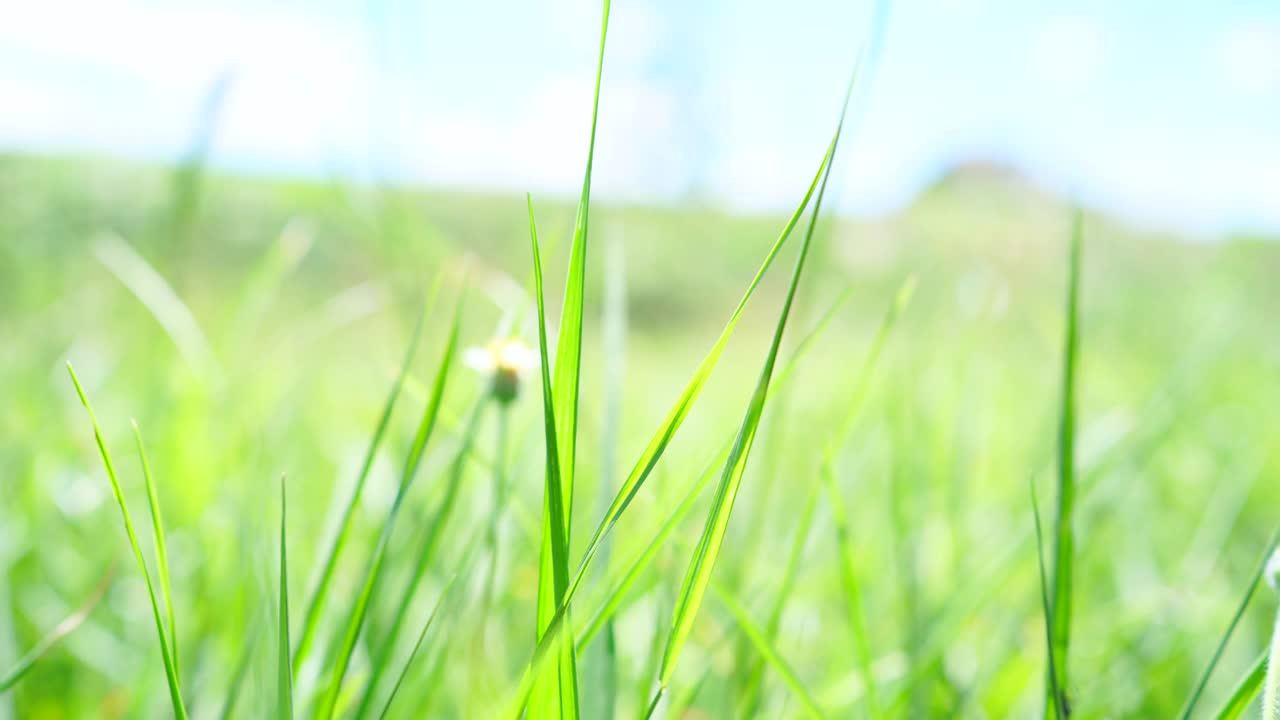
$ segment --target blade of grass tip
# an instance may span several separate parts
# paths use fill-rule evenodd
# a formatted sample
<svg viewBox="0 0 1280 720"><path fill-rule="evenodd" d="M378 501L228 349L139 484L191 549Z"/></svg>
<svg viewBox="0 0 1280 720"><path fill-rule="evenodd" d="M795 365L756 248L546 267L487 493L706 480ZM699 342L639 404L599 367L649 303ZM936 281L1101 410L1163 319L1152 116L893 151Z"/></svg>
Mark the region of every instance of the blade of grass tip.
<svg viewBox="0 0 1280 720"><path fill-rule="evenodd" d="M293 673L296 680L303 663L307 658L319 627L320 615L324 606L338 561L347 541L355 509L359 501L387 429L394 409L404 386L419 344L426 315L440 286L442 276L436 279L434 287L419 312L399 372L388 393L350 496L343 507L337 531L331 540L318 578L311 592L293 662Z"/></svg>
<svg viewBox="0 0 1280 720"><path fill-rule="evenodd" d="M420 421L408 456L397 492L384 522L366 571L361 590L349 615L345 631L328 687L321 702L319 717L332 718L335 714L344 679L372 599L381 576L381 569L396 520L436 425L444 392L452 365L459 339L464 298L460 295L456 305L447 342L433 384L431 394Z"/></svg>
<svg viewBox="0 0 1280 720"><path fill-rule="evenodd" d="M91 421L96 443L114 495L120 509L127 536L147 589L159 641L175 717L179 720L186 720L187 715L173 661L165 634L165 629L155 591L116 473L99 424L72 365L68 361L67 368L77 394Z"/></svg>
<svg viewBox="0 0 1280 720"><path fill-rule="evenodd" d="M823 718L824 714L820 707L799 679L795 672L761 630L751 619L745 608L726 590L717 583L713 583L711 587L722 603L730 613L744 634L764 659L779 675L799 700L810 717Z"/></svg>
<svg viewBox="0 0 1280 720"><path fill-rule="evenodd" d="M855 653L864 684L869 714L873 719L883 717L883 711L879 699L873 665L873 660L859 578L854 558L848 518L843 499L837 486L833 464L824 461L822 472L835 531L841 584Z"/></svg>
<svg viewBox="0 0 1280 720"><path fill-rule="evenodd" d="M60 641L80 627L101 601L110 585L114 574L114 566L106 571L86 600L73 612L61 621L20 658L9 672L0 677L0 694L16 686L44 655Z"/></svg>
<svg viewBox="0 0 1280 720"><path fill-rule="evenodd" d="M1043 551L1043 535L1039 511L1039 504L1035 487L1034 478L1030 478L1029 484L1035 531L1037 562L1039 571L1040 591L1045 632L1047 664L1046 705L1052 709L1054 718L1061 720L1066 716L1064 705L1065 699L1057 682L1058 675L1056 665L1054 637L1054 618L1050 601Z"/></svg>
<svg viewBox="0 0 1280 720"><path fill-rule="evenodd" d="M429 523L408 583L403 590L391 623L385 632L381 643L377 645L371 656L370 671L363 694L357 706L355 717L365 717L372 708L372 703L382 676L389 667L392 653L400 636L415 594L433 560L439 541L453 511L462 482L474 435L486 404L487 395L476 402L469 414L461 439L462 444L451 461L446 480L445 494Z"/></svg>
<svg viewBox="0 0 1280 720"><path fill-rule="evenodd" d="M1216 720L1237 720L1242 717L1262 689L1268 666L1268 655L1265 650L1256 659L1234 689L1228 700L1214 716Z"/></svg>
<svg viewBox="0 0 1280 720"><path fill-rule="evenodd" d="M828 182L857 72L856 67L848 87L839 122L822 163L821 179L809 225L800 249L763 369L726 464L698 546L688 568L673 618L659 677L659 687L654 698L659 698L669 683L681 651L690 634L724 540L731 514L763 412L770 382L785 329L808 255Z"/></svg>
<svg viewBox="0 0 1280 720"><path fill-rule="evenodd" d="M542 381L546 464L543 523L543 545L550 548L550 555L544 554L539 588L550 578L552 608L561 606L568 583L567 510L563 493L555 407L557 398L553 393L550 377L541 262L531 196L527 196L536 293L541 377ZM530 717L578 717L575 654L571 638L564 637L563 628L557 628L555 635L559 651L554 665L536 679L534 687L535 699L530 708ZM550 630L542 627L540 611L539 616L539 640ZM543 607L540 590L539 609Z"/></svg>
<svg viewBox="0 0 1280 720"><path fill-rule="evenodd" d="M1074 214L1069 254L1069 268L1066 304L1066 324L1064 341L1061 407L1057 463L1058 475L1058 492L1054 531L1053 570L1050 595L1052 600L1054 643L1057 660L1057 686L1065 704L1069 690L1069 655L1074 547L1073 520L1076 490L1075 475L1075 394L1078 347L1078 308L1083 221L1082 213L1078 210Z"/></svg>
<svg viewBox="0 0 1280 720"><path fill-rule="evenodd" d="M1179 715L1182 720L1189 720L1212 675L1224 652L1227 645L1250 602L1266 571L1268 564L1280 541L1280 528L1273 535L1237 609L1219 642L1209 662Z"/></svg>
<svg viewBox="0 0 1280 720"><path fill-rule="evenodd" d="M293 718L293 691L289 627L288 574L286 528L287 501L285 489L285 478L282 474L280 481L280 495L279 582L278 651L277 676L277 718Z"/></svg>
<svg viewBox="0 0 1280 720"><path fill-rule="evenodd" d="M153 480L148 459L137 422L133 420L132 425L146 487L152 524L159 579L166 614L168 619L169 637L175 675L181 680L180 659L176 627L176 616L173 605L167 553L166 536L158 499Z"/></svg>

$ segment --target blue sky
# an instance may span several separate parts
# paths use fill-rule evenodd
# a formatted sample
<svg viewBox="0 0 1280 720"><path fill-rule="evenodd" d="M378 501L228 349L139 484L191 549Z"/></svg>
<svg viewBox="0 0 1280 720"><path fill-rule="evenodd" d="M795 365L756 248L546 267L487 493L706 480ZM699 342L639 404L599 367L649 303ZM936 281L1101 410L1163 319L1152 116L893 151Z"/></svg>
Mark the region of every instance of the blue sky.
<svg viewBox="0 0 1280 720"><path fill-rule="evenodd" d="M581 179L600 9L597 0L526 0L522 2L380 2L65 0L25 3L9 0L0 29L0 147L30 150L94 150L161 159L178 157L190 141L204 100L219 77L230 77L211 153L215 164L242 170L367 178L378 173L425 183L572 195ZM901 207L955 162L981 157L1010 163L1037 180L1137 222L1204 233L1243 229L1280 230L1280 3L1236 1L1021 2L1013 0L898 0L892 7L880 61L858 94L859 124L838 171L838 201L848 211L878 213ZM614 198L675 203L692 194L737 209L791 207L821 157L854 56L869 34L871 4L816 0L615 0L606 59L597 160L597 191Z"/></svg>

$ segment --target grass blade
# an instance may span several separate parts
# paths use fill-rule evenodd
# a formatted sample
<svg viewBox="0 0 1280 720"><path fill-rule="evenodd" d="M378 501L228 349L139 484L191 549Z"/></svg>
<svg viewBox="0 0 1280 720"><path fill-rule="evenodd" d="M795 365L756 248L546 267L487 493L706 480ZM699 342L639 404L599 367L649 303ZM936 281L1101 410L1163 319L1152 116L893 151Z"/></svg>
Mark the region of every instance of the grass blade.
<svg viewBox="0 0 1280 720"><path fill-rule="evenodd" d="M554 403L559 457L558 479L563 505L560 515L544 513L538 593L536 639L541 640L552 623L566 591L568 580L568 540L571 523L576 465L576 448L581 359L583 312L591 187L601 82L610 11L610 0L604 0L591 115L591 126L586 164L576 217L569 271L565 288L555 359ZM547 680L540 680L534 698L539 698L530 709L531 719L578 717L576 666L572 638L567 636L561 644L564 654L558 661L559 690L554 689ZM552 542L553 536L561 532L551 527L557 522L563 525L564 553L559 555ZM554 567L558 556L565 567ZM532 229L532 204L530 199L530 217ZM543 363L549 361L544 352Z"/></svg>
<svg viewBox="0 0 1280 720"><path fill-rule="evenodd" d="M320 707L319 717L332 718L336 710L339 694L370 604L381 576L381 569L393 529L407 492L411 485L435 426L458 342L463 308L463 299L459 296L445 349L438 368L429 399L422 416L408 456L397 492L382 528L367 569L361 590L350 613L334 670Z"/></svg>
<svg viewBox="0 0 1280 720"><path fill-rule="evenodd" d="M1264 651L1257 658L1245 675L1236 686L1228 700L1215 716L1216 720L1236 720L1242 716L1261 691L1268 669L1268 654Z"/></svg>
<svg viewBox="0 0 1280 720"><path fill-rule="evenodd" d="M61 640L79 628L104 597L114 574L114 567L105 573L86 601L77 609L61 621L16 662L15 666L0 678L0 693L3 693L18 684L22 679L47 652Z"/></svg>
<svg viewBox="0 0 1280 720"><path fill-rule="evenodd" d="M347 542L354 513L372 468L378 450L384 437L395 406L403 388L418 347L428 307L434 302L434 290L430 301L424 304L418 315L399 373L390 389L351 494L344 506L338 528L324 556L321 572L309 599L302 629L297 645L293 662L293 671L295 679L308 655L319 626L320 615L327 597L339 557ZM437 279L436 288L440 285Z"/></svg>
<svg viewBox="0 0 1280 720"><path fill-rule="evenodd" d="M809 491L794 532L792 542L766 623L761 640L771 646L776 645L783 612L799 571L801 555L808 540L821 488L817 483ZM753 717L758 714L763 678L764 663L762 658L752 663L747 671L740 704L744 717Z"/></svg>
<svg viewBox="0 0 1280 720"><path fill-rule="evenodd" d="M370 675L355 714L357 718L364 717L371 708L374 695L384 672L388 669L391 654L401 633L416 591L431 564L439 545L439 540L452 514L462 482L474 435L486 404L482 398L471 410L461 436L462 443L452 461L447 474L445 493L428 526L407 585L402 593L396 611L380 645L375 650L371 659Z"/></svg>
<svg viewBox="0 0 1280 720"><path fill-rule="evenodd" d="M288 575L286 529L287 503L285 489L285 479L282 475L280 483L281 502L280 517L279 594L277 688L277 718L293 718L293 690L289 628Z"/></svg>
<svg viewBox="0 0 1280 720"><path fill-rule="evenodd" d="M258 634L255 627L245 634L245 640L236 663L223 703L221 710L218 716L220 720L230 720L233 716L249 670L253 655L253 651L258 641Z"/></svg>
<svg viewBox="0 0 1280 720"><path fill-rule="evenodd" d="M1252 597L1262 580L1268 564L1280 541L1280 531L1277 531L1273 536L1239 605L1202 675L1180 713L1181 720L1189 720L1213 673L1222 656L1229 641L1245 612Z"/></svg>
<svg viewBox="0 0 1280 720"><path fill-rule="evenodd" d="M1083 222L1082 213L1078 210L1074 214L1069 256L1069 271L1066 304L1066 325L1064 341L1062 387L1057 466L1058 491L1054 529L1053 571L1050 588L1054 653L1056 657L1056 679L1045 687L1056 685L1062 704L1067 704L1069 689L1069 648L1071 631L1074 542L1073 520L1076 490L1075 473L1075 403L1076 369L1079 343L1078 330L1078 310ZM1046 691L1046 716L1050 709L1051 699Z"/></svg>
<svg viewBox="0 0 1280 720"><path fill-rule="evenodd" d="M854 558L848 520L843 499L837 486L833 466L829 461L823 464L823 477L835 529L841 582L855 652L866 689L866 695L871 718L882 717L873 670L873 660L863 605L861 587Z"/></svg>
<svg viewBox="0 0 1280 720"><path fill-rule="evenodd" d="M116 473L99 424L72 365L68 361L67 368L77 394L91 421L96 443L114 495L120 509L127 536L147 589L159 641L174 714L178 720L186 720L187 714L182 698L181 689L165 634L165 629L155 591Z"/></svg>
<svg viewBox="0 0 1280 720"><path fill-rule="evenodd" d="M824 714L814 699L799 680L794 671L777 651L773 644L752 621L745 608L728 592L716 583L711 587L733 617L743 632L770 666L777 672L803 705L808 715L814 718L823 718Z"/></svg>
<svg viewBox="0 0 1280 720"><path fill-rule="evenodd" d="M173 606L165 532L157 494L154 485L148 459L136 419L132 425L146 487L152 524L160 585L168 622L168 631L175 676L181 678L175 611Z"/></svg>
<svg viewBox="0 0 1280 720"><path fill-rule="evenodd" d="M551 579L552 608L561 607L568 582L567 510L563 493L554 397L550 377L541 262L531 196L527 197L534 268L543 404L546 464L543 520L543 544L550 548L550 555L544 554L540 587L544 578ZM554 637L558 648L556 659L535 681L535 695L529 715L577 717L575 653L571 637L567 637L557 628L552 636L550 625L543 629L539 612L539 641L548 636ZM539 595L539 611L543 606L541 589Z"/></svg>
<svg viewBox="0 0 1280 720"><path fill-rule="evenodd" d="M1039 504L1033 478L1029 483L1034 522L1037 558L1039 573L1041 599L1045 631L1048 686L1046 690L1048 694L1046 701L1051 708L1055 719L1062 720L1066 717L1065 699L1058 681L1056 650L1054 640L1054 619L1049 594L1043 551L1043 535L1039 510Z"/></svg>
<svg viewBox="0 0 1280 720"><path fill-rule="evenodd" d="M379 715L379 720L386 718L423 644L426 637L457 578L456 572L446 584L428 616L416 639L411 651L405 662Z"/></svg>
<svg viewBox="0 0 1280 720"><path fill-rule="evenodd" d="M770 382L785 329L809 252L840 136L857 72L856 68L850 81L840 119L820 168L821 182L815 199L813 213L796 261L787 293L760 377L726 464L699 543L687 571L672 620L672 627L664 653L654 705L668 686L681 651L690 634L726 534L731 514L763 412Z"/></svg>

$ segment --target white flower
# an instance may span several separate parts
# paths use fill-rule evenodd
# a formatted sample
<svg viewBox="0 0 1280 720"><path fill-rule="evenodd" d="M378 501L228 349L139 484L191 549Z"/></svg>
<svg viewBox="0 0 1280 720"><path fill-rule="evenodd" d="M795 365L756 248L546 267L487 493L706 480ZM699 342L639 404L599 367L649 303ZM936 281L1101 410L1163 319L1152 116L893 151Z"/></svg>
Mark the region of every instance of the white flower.
<svg viewBox="0 0 1280 720"><path fill-rule="evenodd" d="M484 347L475 347L465 350L462 357L464 364L476 371L491 376L491 393L501 404L508 404L516 398L519 388L519 383L524 374L539 365L538 355L518 338L500 338L492 341Z"/></svg>

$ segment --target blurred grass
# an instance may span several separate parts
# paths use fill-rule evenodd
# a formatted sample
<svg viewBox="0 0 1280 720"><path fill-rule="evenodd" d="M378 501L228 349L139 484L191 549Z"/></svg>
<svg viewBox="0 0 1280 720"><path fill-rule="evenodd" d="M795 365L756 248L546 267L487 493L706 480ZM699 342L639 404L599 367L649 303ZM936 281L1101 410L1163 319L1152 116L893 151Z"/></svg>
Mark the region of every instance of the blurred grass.
<svg viewBox="0 0 1280 720"><path fill-rule="evenodd" d="M289 472L288 587L312 588L404 353L427 278L456 276L465 256L474 281L461 343L482 344L507 315L532 328L526 209L519 197L205 175L187 249L169 253L167 169L100 158L0 155L0 421L0 674L74 612L111 563L129 554L85 418L61 366L71 359L98 412L108 447L131 447L131 416L145 429L169 569L183 692L194 716L213 715L239 686L232 717L270 717L277 702L277 648L248 639L277 624L279 502L273 477ZM804 511L853 396L861 408L828 459L844 510L879 695L889 716L1030 717L1043 711L1044 648L1037 569L1026 509L1026 476L1052 477L1060 383L1066 205L1025 182L969 171L947 176L909 208L883 220L826 220L797 300L796 339L812 327L807 314L854 290L821 337L763 416L757 463L748 467L715 576L757 618L786 590L772 648L825 713L842 718L865 708L862 663L852 642L834 508L820 501L810 521ZM1074 588L1070 687L1073 717L1174 717L1201 676L1254 574L1280 505L1275 427L1280 420L1279 244L1244 236L1203 243L1129 227L1091 213L1079 311ZM684 386L786 218L592 204L593 236L625 235L627 334L617 429L618 458L635 458ZM613 533L607 561L583 582L578 631L639 556L652 559L629 583L614 623L618 718L644 713L656 667L654 636L663 634L700 524L691 518L663 527L685 497L704 516L709 498L688 493L738 422L787 287L782 274L765 277L703 395ZM479 618L483 573L460 574L431 636L412 664L408 637L388 651L388 674L406 670L389 717L466 716L483 688L510 688L532 652L542 486L541 409L532 390L512 406L507 485L492 612ZM143 580L122 562L103 601L0 698L0 718L166 717L171 702ZM347 673L357 691L394 620L458 457L465 457L451 514L407 617L427 619L465 552L463 538L489 523L494 439L482 432L461 456L469 408L486 381L457 369L441 406L438 429L389 539L382 583ZM401 413L391 419L353 518L315 647L333 644L393 499L433 363L447 342L448 310L433 310L424 322L422 358L411 363ZM575 566L599 517L600 477L623 477L627 468L602 468L607 368L602 350L603 252L588 255L574 529L569 557ZM739 621L718 602L704 605L673 677L672 704L690 718L735 716L757 656L737 658ZM220 380L191 365L152 314L94 252L105 232L119 236L171 286L208 342ZM1246 610L1198 705L1218 709L1266 647L1275 614L1271 596ZM548 201L538 209L548 287L564 282L575 208ZM919 281L870 382L858 390L859 367L900 284L913 273ZM803 715L789 685L768 669L758 679L758 717ZM135 509L149 502L142 468L120 462L121 493ZM813 523L788 588L779 585L801 522ZM395 207L401 231L386 232L387 209ZM329 680L301 677L296 692Z"/></svg>

